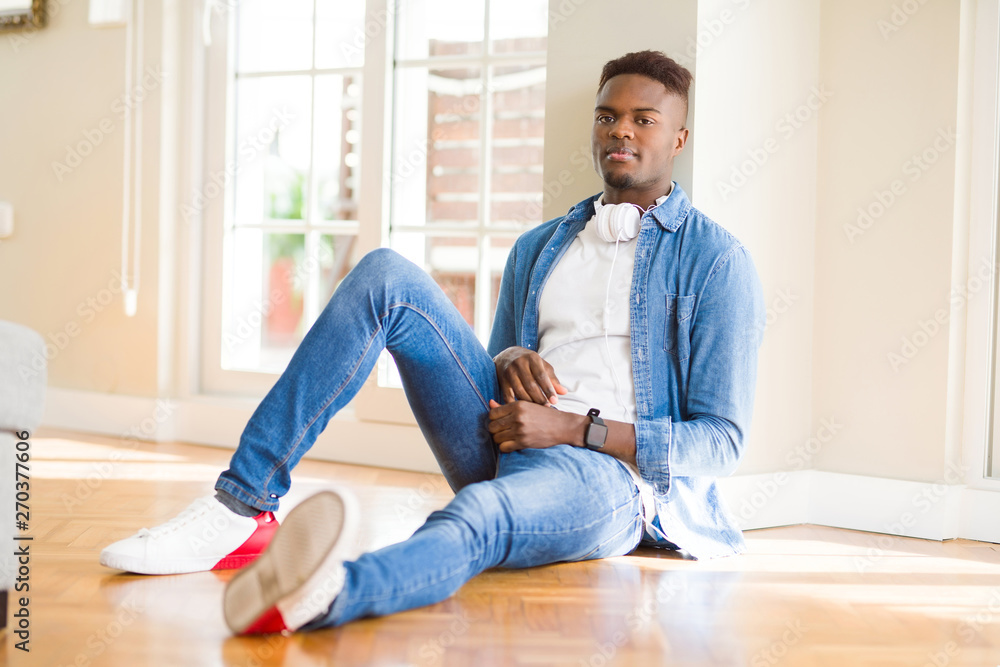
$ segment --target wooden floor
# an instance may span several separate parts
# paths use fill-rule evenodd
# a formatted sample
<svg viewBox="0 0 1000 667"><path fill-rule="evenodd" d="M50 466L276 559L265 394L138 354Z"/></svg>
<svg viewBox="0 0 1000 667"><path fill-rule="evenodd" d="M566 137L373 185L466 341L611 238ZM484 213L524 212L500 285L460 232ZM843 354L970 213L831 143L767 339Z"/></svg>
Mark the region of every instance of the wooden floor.
<svg viewBox="0 0 1000 667"><path fill-rule="evenodd" d="M127 446L122 440L40 429L32 438L31 654L13 649L16 638L8 635L0 662L12 665L76 666L107 665L263 666L268 665L575 665L744 665L757 666L965 665L1000 666L1000 546L966 541L940 543L811 526L789 527L748 532L749 555L704 562L684 561L663 552L643 549L627 557L517 571L491 571L477 577L446 602L384 618L355 622L342 628L287 637L231 638L221 617L221 593L232 572L155 577L125 576L98 565L101 546L171 517L195 498L209 491L230 454L225 450L176 444ZM295 487L281 513L332 480L356 490L366 518L361 540L368 549L407 538L429 512L447 502L451 494L440 476L307 461L297 467Z"/></svg>

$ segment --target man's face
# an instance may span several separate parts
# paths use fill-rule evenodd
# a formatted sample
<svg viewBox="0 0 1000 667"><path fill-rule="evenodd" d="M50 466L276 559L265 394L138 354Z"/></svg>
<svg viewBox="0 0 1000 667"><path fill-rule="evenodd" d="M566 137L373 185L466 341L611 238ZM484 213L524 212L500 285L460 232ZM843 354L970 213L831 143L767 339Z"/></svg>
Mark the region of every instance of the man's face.
<svg viewBox="0 0 1000 667"><path fill-rule="evenodd" d="M629 202L646 207L670 189L673 159L684 148L689 130L684 129L685 111L683 99L669 91L658 81L639 74L624 74L609 79L597 95L592 136L592 150L595 167L605 184L605 203Z"/></svg>

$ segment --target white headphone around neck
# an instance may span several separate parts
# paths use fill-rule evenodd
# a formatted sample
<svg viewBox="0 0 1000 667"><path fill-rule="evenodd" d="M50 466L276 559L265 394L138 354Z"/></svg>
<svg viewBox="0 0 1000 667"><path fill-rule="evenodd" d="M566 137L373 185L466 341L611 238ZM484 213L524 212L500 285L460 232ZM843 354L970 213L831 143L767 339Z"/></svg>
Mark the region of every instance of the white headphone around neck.
<svg viewBox="0 0 1000 667"><path fill-rule="evenodd" d="M596 231L599 237L605 241L611 243L628 241L638 236L641 225L641 216L643 212L638 206L630 203L610 204L603 204L600 197L595 201Z"/></svg>

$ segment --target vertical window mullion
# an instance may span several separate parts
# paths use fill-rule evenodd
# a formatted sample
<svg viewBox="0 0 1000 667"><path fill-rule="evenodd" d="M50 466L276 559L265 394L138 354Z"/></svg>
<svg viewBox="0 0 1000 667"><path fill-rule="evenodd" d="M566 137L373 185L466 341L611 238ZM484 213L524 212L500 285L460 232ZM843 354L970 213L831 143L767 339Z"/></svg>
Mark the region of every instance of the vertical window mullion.
<svg viewBox="0 0 1000 667"><path fill-rule="evenodd" d="M319 271L318 257L319 241L315 228L315 217L317 213L317 182L315 168L316 132L316 71L317 25L318 21L317 0L313 0L312 15L312 49L310 81L310 118L309 141L309 161L306 194L307 204L305 208L304 249L304 265L297 268L297 274L303 282L303 331L307 331L315 321L318 315L319 287L318 275Z"/></svg>
<svg viewBox="0 0 1000 667"><path fill-rule="evenodd" d="M484 15L484 42L482 50L482 77L480 137L480 193L479 230L477 238L478 259L474 295L474 330L481 339L485 339L489 326L489 253L486 233L491 220L492 204L492 161L491 140L493 132L492 74L492 68L490 64L491 47L490 28L490 0L485 0Z"/></svg>

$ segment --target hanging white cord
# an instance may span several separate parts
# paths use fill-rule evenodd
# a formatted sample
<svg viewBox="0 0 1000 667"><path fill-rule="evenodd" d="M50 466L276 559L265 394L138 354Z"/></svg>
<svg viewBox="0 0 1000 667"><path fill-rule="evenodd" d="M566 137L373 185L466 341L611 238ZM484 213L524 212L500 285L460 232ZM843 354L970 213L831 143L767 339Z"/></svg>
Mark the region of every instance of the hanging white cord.
<svg viewBox="0 0 1000 667"><path fill-rule="evenodd" d="M145 90L141 99L136 101L134 130L135 134L134 142L135 146L134 199L135 205L134 221L133 262L134 272L131 292L126 292L126 311L129 316L134 316L137 309L137 297L140 285L141 271L140 272L141 258L142 207L143 137L143 111L145 95ZM137 0L136 41L136 61L133 71L142 74L144 70L144 0ZM135 92L130 90L130 95Z"/></svg>
<svg viewBox="0 0 1000 667"><path fill-rule="evenodd" d="M132 131L131 113L126 113L124 119L123 195L122 226L121 269L120 273L121 287L124 296L126 316L129 314L128 301L128 296L131 290L128 276L131 208L131 193L132 185L131 180L132 158L131 153ZM131 90L133 79L133 60L134 40L133 7L130 1L126 18L125 91Z"/></svg>
<svg viewBox="0 0 1000 667"><path fill-rule="evenodd" d="M220 0L204 0L202 19L202 38L204 46L208 47L212 45L211 26L212 14L218 12L224 12L227 8L231 9L235 7L235 0L231 0L227 3Z"/></svg>
<svg viewBox="0 0 1000 667"><path fill-rule="evenodd" d="M205 47L211 46L212 42L211 33L211 16L215 4L214 0L204 0L202 19L202 35L203 43Z"/></svg>
<svg viewBox="0 0 1000 667"><path fill-rule="evenodd" d="M135 71L143 72L144 12L143 0L130 3L126 27L125 90L130 103L126 108L124 123L123 217L122 230L122 258L121 277L125 314L132 318L137 312L137 297L140 283L142 208L142 100L137 100L134 89ZM130 227L134 224L134 233L130 235ZM134 113L135 117L134 124L131 117ZM129 252L131 236L131 258Z"/></svg>
<svg viewBox="0 0 1000 667"><path fill-rule="evenodd" d="M616 366L613 362L613 357L610 349L608 327L608 318L610 287L613 280L613 273L618 253L620 238L616 236L614 253L605 295L603 316L604 320L604 337L609 364L611 367L620 404L625 421L629 421L629 415L623 395L620 381L617 374Z"/></svg>

